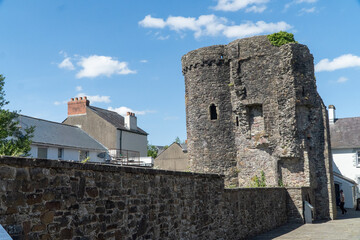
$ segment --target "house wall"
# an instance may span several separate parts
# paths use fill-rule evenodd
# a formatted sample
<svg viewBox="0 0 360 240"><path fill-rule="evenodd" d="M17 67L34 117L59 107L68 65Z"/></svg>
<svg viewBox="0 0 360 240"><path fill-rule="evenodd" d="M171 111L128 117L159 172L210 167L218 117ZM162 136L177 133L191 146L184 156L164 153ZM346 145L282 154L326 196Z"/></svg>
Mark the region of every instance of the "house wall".
<svg viewBox="0 0 360 240"><path fill-rule="evenodd" d="M154 163L154 167L158 169L170 170L179 171L185 171L189 170L189 162L187 154L188 153L184 153L182 147L175 143L171 145L170 146L170 147L165 150L159 155L155 158Z"/></svg>
<svg viewBox="0 0 360 240"><path fill-rule="evenodd" d="M359 167L355 164L357 164L356 160L357 156L357 150L360 150L360 149L332 149L333 161L333 165L334 171L339 173L346 177L347 177L354 180L355 182L359 183L360 175L360 165ZM360 198L359 189L360 185L358 184L357 186L355 198Z"/></svg>
<svg viewBox="0 0 360 240"><path fill-rule="evenodd" d="M355 186L354 185L349 183L349 182L342 179L334 175L334 182L335 184L339 184L340 190L342 189L344 194L345 199L345 203L344 207L347 208L356 208L356 199L354 194L355 188L354 190ZM336 196L336 198L339 198L341 196ZM339 199L336 200L340 201Z"/></svg>
<svg viewBox="0 0 360 240"><path fill-rule="evenodd" d="M63 160L79 161L79 150L75 149L63 148L64 150ZM52 147L47 147L48 151L47 152L47 159L54 160L58 160L58 148ZM92 162L102 162L105 160L101 158L99 158L97 156L99 152L91 151L89 151L89 155L91 163ZM38 147L45 147L43 146L31 145L31 149L29 153L31 157L36 158L38 155Z"/></svg>
<svg viewBox="0 0 360 240"><path fill-rule="evenodd" d="M118 142L116 128L108 122L103 119L87 107L86 114L82 115L78 115L68 116L66 120L63 123L79 127L92 137L109 149L113 148L117 148L117 140Z"/></svg>
<svg viewBox="0 0 360 240"><path fill-rule="evenodd" d="M35 159L0 157L0 195L0 223L14 239L54 239L220 239L245 239L285 224L288 218L287 208L289 204L285 188L266 188L224 189L224 176L218 175L176 172L150 169L100 165L61 161L51 161Z"/></svg>
<svg viewBox="0 0 360 240"><path fill-rule="evenodd" d="M147 136L126 131L121 130L117 130L117 140L118 140L117 144L117 148L120 149L120 144L119 142L121 131L122 133L121 141L122 143L121 149L124 150L128 150L140 152L140 157L147 157Z"/></svg>

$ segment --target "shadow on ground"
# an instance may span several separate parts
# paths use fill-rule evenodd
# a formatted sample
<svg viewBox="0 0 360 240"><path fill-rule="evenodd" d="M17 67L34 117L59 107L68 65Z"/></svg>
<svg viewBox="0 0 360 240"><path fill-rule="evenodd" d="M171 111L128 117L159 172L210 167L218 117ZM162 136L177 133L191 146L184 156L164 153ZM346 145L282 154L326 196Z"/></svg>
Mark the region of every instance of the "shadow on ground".
<svg viewBox="0 0 360 240"><path fill-rule="evenodd" d="M318 221L311 224L287 224L273 230L257 236L250 240L268 240L275 239L279 240L302 239L328 239L326 240L335 239L360 239L360 229L358 226L360 223L360 211L356 211L352 209L347 209L347 214L342 214L340 209L338 207L337 212L337 219L330 221ZM340 232L345 235L339 235Z"/></svg>

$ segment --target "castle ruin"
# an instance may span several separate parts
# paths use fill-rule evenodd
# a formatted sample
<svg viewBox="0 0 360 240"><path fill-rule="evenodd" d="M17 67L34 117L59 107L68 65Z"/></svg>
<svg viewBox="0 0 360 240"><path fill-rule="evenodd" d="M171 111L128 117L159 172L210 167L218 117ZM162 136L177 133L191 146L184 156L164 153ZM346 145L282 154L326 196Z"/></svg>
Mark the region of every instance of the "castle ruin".
<svg viewBox="0 0 360 240"><path fill-rule="evenodd" d="M244 187L250 186L251 180L255 175L260 176L261 171L265 172L266 186L309 187L310 191L302 197L315 207L315 219L323 219L334 218L334 195L328 121L326 109L317 91L314 73L313 57L306 46L298 43L290 43L278 47L272 45L266 35L232 41L229 45L216 45L192 51L182 57L182 70L185 77L185 95L188 147L191 170L197 172L225 174L225 185Z"/></svg>

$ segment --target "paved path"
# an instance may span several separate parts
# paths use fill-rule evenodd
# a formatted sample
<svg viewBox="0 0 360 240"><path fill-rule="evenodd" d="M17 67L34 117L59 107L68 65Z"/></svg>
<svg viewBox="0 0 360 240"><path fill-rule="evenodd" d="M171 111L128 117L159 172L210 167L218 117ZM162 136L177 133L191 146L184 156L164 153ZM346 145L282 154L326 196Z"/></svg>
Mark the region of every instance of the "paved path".
<svg viewBox="0 0 360 240"><path fill-rule="evenodd" d="M360 211L356 211L349 209L345 215L342 215L340 209L338 209L338 218L335 220L319 223L301 225L289 224L278 228L274 230L258 236L251 240L268 240L272 239L279 240L360 240Z"/></svg>

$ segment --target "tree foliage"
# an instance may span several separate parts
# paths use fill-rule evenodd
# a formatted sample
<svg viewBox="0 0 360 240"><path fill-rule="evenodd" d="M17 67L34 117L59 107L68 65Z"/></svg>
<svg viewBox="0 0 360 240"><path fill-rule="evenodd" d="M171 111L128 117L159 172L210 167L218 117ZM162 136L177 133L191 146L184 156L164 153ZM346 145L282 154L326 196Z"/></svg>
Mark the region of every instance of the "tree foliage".
<svg viewBox="0 0 360 240"><path fill-rule="evenodd" d="M148 143L147 150L147 156L150 157L156 158L158 153L158 148L157 150L156 146L149 144Z"/></svg>
<svg viewBox="0 0 360 240"><path fill-rule="evenodd" d="M30 127L22 130L19 126L18 117L18 113L15 111L10 111L3 108L10 102L5 100L5 94L4 90L5 78L0 73L0 155L15 156L28 156L28 152L30 151L31 139L33 137L34 127Z"/></svg>
<svg viewBox="0 0 360 240"><path fill-rule="evenodd" d="M279 31L281 32L271 34L267 36L269 40L272 44L272 45L277 46L281 46L288 43L297 43L294 38L294 35L291 33L290 33L283 31Z"/></svg>

